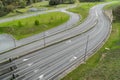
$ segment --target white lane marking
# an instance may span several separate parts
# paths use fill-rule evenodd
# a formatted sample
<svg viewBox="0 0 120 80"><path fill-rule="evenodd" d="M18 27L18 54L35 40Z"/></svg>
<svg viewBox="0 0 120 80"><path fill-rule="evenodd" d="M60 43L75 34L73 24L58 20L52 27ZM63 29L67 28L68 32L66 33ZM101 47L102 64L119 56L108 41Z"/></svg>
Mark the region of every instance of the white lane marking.
<svg viewBox="0 0 120 80"><path fill-rule="evenodd" d="M72 42L73 41L70 40L66 41L66 44L68 44Z"/></svg>
<svg viewBox="0 0 120 80"><path fill-rule="evenodd" d="M45 76L43 75L41 75L37 78L41 79Z"/></svg>
<svg viewBox="0 0 120 80"><path fill-rule="evenodd" d="M33 71L35 72L33 73L37 73L39 70L40 69L37 69Z"/></svg>
<svg viewBox="0 0 120 80"><path fill-rule="evenodd" d="M28 66L32 66L33 63L29 63Z"/></svg>
<svg viewBox="0 0 120 80"><path fill-rule="evenodd" d="M73 61L77 59L77 58L78 57L74 56L69 60L72 61Z"/></svg>
<svg viewBox="0 0 120 80"><path fill-rule="evenodd" d="M96 15L98 18L98 14L96 10Z"/></svg>
<svg viewBox="0 0 120 80"><path fill-rule="evenodd" d="M28 59L23 59L23 61L26 61L30 59Z"/></svg>

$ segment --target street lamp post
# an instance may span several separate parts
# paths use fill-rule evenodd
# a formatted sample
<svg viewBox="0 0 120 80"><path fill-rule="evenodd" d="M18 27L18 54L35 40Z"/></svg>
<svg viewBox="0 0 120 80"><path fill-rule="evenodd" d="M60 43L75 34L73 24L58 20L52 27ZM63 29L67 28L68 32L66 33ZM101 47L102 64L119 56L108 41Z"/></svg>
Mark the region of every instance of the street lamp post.
<svg viewBox="0 0 120 80"><path fill-rule="evenodd" d="M87 38L85 50L84 61L85 63L86 59L87 53L88 48L89 36L88 34Z"/></svg>
<svg viewBox="0 0 120 80"><path fill-rule="evenodd" d="M46 44L45 37L46 37L45 32L44 30L43 34L44 46L45 48Z"/></svg>
<svg viewBox="0 0 120 80"><path fill-rule="evenodd" d="M43 25L43 38L44 44L44 48L46 45L46 41L45 36L46 38L45 29L44 28L48 26L47 25Z"/></svg>
<svg viewBox="0 0 120 80"><path fill-rule="evenodd" d="M16 41L17 40L13 39L15 48L16 48Z"/></svg>

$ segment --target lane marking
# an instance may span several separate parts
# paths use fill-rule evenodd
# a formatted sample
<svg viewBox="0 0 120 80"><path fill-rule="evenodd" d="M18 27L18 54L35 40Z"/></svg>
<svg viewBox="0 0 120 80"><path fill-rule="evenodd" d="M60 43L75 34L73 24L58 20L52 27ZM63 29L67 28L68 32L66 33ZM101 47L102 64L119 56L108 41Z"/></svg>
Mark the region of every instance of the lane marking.
<svg viewBox="0 0 120 80"><path fill-rule="evenodd" d="M74 56L70 59L70 62L76 60L77 58L78 57Z"/></svg>
<svg viewBox="0 0 120 80"><path fill-rule="evenodd" d="M44 75L41 75L37 78L42 79L43 79Z"/></svg>
<svg viewBox="0 0 120 80"><path fill-rule="evenodd" d="M96 10L96 15L98 18L98 14Z"/></svg>
<svg viewBox="0 0 120 80"><path fill-rule="evenodd" d="M33 63L29 63L28 66L32 66Z"/></svg>
<svg viewBox="0 0 120 80"><path fill-rule="evenodd" d="M37 69L33 71L35 72L33 73L37 73L39 70L40 69Z"/></svg>
<svg viewBox="0 0 120 80"><path fill-rule="evenodd" d="M30 59L28 59L23 59L23 61L26 61Z"/></svg>

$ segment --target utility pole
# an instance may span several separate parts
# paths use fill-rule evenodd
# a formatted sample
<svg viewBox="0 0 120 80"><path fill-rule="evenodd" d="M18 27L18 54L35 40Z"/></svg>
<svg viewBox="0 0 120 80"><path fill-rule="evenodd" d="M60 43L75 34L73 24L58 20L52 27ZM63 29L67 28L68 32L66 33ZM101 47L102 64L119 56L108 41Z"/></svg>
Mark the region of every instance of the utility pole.
<svg viewBox="0 0 120 80"><path fill-rule="evenodd" d="M44 25L43 26L43 35L44 47L46 46L46 41L45 36L46 38L45 28L48 26Z"/></svg>
<svg viewBox="0 0 120 80"><path fill-rule="evenodd" d="M13 39L15 48L16 48L16 41L17 40Z"/></svg>
<svg viewBox="0 0 120 80"><path fill-rule="evenodd" d="M84 61L85 63L86 59L88 48L89 36L88 34L87 38L85 50Z"/></svg>
<svg viewBox="0 0 120 80"><path fill-rule="evenodd" d="M44 30L43 34L44 46L45 48L46 44L45 37L46 37L45 32Z"/></svg>

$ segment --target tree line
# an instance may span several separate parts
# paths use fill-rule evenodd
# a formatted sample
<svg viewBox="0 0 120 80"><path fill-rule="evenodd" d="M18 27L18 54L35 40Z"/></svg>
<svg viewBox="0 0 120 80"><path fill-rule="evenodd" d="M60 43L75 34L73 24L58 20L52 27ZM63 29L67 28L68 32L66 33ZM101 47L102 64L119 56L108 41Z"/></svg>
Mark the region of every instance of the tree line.
<svg viewBox="0 0 120 80"><path fill-rule="evenodd" d="M2 16L12 11L17 8L24 8L24 7L33 3L39 2L43 0L0 0L0 16Z"/></svg>
<svg viewBox="0 0 120 80"><path fill-rule="evenodd" d="M0 16L2 16L8 14L8 13L13 11L14 9L19 8L24 8L24 7L33 3L39 2L44 0L0 0ZM65 3L69 3L70 4L75 3L76 0L46 0L49 1L49 5L56 5ZM91 2L96 1L102 1L100 0L78 0L82 2L84 1L87 2L89 1L90 2L93 1Z"/></svg>
<svg viewBox="0 0 120 80"><path fill-rule="evenodd" d="M66 3L72 4L75 3L75 0L50 0L49 3L49 5L56 5Z"/></svg>
<svg viewBox="0 0 120 80"><path fill-rule="evenodd" d="M114 9L113 10L114 19L117 20L119 20L120 22L120 6L119 6Z"/></svg>

